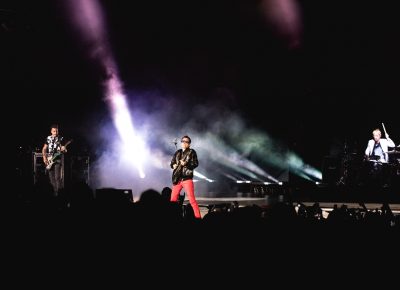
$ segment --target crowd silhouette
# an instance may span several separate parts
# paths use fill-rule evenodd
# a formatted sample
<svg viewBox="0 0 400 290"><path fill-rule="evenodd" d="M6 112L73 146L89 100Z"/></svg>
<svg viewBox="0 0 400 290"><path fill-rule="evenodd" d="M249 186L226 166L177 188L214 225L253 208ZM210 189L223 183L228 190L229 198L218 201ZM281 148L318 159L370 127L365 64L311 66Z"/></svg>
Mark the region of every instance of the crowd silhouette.
<svg viewBox="0 0 400 290"><path fill-rule="evenodd" d="M299 231L304 230L356 230L392 232L398 231L400 227L400 215L393 213L388 203L383 203L381 208L369 209L361 202L357 208L350 208L345 204L335 204L334 208L323 211L318 202L308 206L299 201L297 202L282 200L276 200L265 206L254 205L240 206L237 201L219 204L200 205L202 213L202 219L195 220L190 204L185 201L185 195L180 195L178 202L170 202L171 188L165 187L159 191L155 189L149 189L142 192L138 200L134 201L131 194L119 189L111 188L103 188L94 190L83 181L74 183L62 190L58 196L53 196L51 186L45 179L31 186L18 188L7 195L10 199L3 202L4 212L15 222L19 222L19 228L31 228L32 225L49 226L58 221L66 226L72 222L77 229L83 223L92 222L91 227L99 229L104 226L110 225L121 228L133 226L138 229L143 228L161 229L188 230L193 226L204 235L210 230L223 228L233 230L239 234L241 230L251 231L250 234L264 233L271 229L282 229Z"/></svg>

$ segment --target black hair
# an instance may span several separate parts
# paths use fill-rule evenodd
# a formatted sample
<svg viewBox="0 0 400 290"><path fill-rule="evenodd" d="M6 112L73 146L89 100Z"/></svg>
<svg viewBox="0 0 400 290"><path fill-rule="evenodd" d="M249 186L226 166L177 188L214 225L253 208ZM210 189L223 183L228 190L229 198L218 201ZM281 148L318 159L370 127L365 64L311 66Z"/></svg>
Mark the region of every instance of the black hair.
<svg viewBox="0 0 400 290"><path fill-rule="evenodd" d="M191 144L191 138L188 136L186 135L182 137L181 140L185 138L189 140L189 144Z"/></svg>

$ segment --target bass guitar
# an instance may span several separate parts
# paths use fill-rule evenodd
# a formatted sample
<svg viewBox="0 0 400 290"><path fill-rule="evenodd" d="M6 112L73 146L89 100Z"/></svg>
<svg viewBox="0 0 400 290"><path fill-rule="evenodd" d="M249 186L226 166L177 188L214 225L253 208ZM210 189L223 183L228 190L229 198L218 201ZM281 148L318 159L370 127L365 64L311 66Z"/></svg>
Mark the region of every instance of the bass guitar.
<svg viewBox="0 0 400 290"><path fill-rule="evenodd" d="M57 152L52 155L53 156L48 157L48 163L46 167L46 170L50 170L55 162L60 158L63 153L61 152ZM66 149L67 147L67 146L74 140L70 139L64 146Z"/></svg>

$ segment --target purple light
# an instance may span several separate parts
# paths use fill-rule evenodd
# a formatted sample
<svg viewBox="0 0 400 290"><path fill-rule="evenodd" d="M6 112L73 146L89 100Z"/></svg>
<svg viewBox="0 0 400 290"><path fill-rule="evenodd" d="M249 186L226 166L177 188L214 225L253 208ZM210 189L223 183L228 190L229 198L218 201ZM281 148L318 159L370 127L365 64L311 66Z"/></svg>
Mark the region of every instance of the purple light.
<svg viewBox="0 0 400 290"><path fill-rule="evenodd" d="M102 8L98 0L76 0L74 1L64 1L65 7L69 17L67 18L74 30L75 34L83 44L86 55L99 64L102 69L104 93L107 102L111 109L113 122L122 141L122 144L119 152L124 155L124 159L134 165L137 169L141 178L145 177L142 165L143 157L145 152L142 140L135 130L133 125L125 95L122 88L122 83L118 76L118 71L112 51L109 45L105 27L106 27Z"/></svg>

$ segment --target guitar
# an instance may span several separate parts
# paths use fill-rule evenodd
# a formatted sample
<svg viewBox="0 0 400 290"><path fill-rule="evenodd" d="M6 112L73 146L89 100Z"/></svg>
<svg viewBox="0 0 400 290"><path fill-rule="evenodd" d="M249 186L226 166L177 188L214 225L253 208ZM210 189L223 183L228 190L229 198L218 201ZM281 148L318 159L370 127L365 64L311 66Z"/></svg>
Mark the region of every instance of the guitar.
<svg viewBox="0 0 400 290"><path fill-rule="evenodd" d="M179 160L178 165L173 171L172 178L172 182L175 186L178 183L181 178L182 174L182 170L184 166L183 166ZM188 157L191 151L190 149L186 154L181 160L186 160Z"/></svg>
<svg viewBox="0 0 400 290"><path fill-rule="evenodd" d="M58 160L63 153L61 152L56 152L56 153L49 157L48 158L48 163L46 167L46 170L50 170L55 162ZM64 145L64 146L66 150L67 146L74 140L71 139Z"/></svg>

